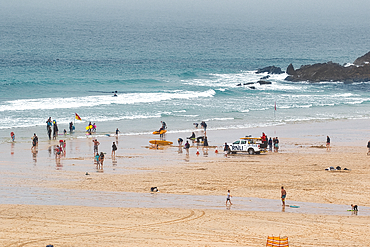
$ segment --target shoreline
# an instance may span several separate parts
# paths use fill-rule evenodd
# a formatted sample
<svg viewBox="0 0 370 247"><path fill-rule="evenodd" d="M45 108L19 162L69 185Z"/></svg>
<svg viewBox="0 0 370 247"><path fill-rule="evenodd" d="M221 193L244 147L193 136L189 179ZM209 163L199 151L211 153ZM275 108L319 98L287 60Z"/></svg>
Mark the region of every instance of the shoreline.
<svg viewBox="0 0 370 247"><path fill-rule="evenodd" d="M218 131L208 130L209 144L218 146L246 135L259 136L262 132L279 137L281 146L278 153L269 153L258 155L231 155L226 158L221 149L217 155L214 148L199 148L200 154L196 156L196 145L190 149L189 155L181 148L173 147L157 150L147 148L152 135L110 137L104 136L97 138L101 143L99 149L107 153L103 169L98 169L94 163L92 138L82 138L67 140L66 156L56 161L52 148L58 141L40 141L37 154L31 153L31 143L0 143L0 171L3 175L0 181L0 191L3 195L3 202L13 200L14 204L0 204L2 232L8 236L0 239L0 244L4 246L37 246L51 244L58 246L166 246L170 244L174 246L260 246L265 243L267 235L287 235L292 246L354 246L368 243L370 200L368 196L370 185L368 178L370 174L366 145L368 136L367 121L353 120L354 121L323 122L266 128ZM282 208L280 203L280 186L287 189L287 203L299 204L301 208ZM329 152L324 148L312 148L325 143L327 134L332 138L332 147ZM111 143L118 140L118 149L115 161L110 155ZM231 192L233 205L229 208L225 206L226 192L229 188ZM360 207L358 216L346 211L353 202ZM350 170L338 172L324 171L328 166L339 166ZM167 139L176 142L179 133L168 133ZM159 194L149 194L152 186L159 187ZM47 206L30 204L30 200L39 205L43 201L51 202ZM97 201L106 206L95 207L93 201ZM83 200L91 202L86 206ZM267 207L268 211L259 211Z"/></svg>

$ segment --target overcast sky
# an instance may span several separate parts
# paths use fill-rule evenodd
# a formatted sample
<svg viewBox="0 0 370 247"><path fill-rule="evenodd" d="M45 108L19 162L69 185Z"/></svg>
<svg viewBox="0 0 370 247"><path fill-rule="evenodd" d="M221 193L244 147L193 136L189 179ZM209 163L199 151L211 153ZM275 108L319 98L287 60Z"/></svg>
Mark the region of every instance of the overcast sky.
<svg viewBox="0 0 370 247"><path fill-rule="evenodd" d="M305 20L314 19L320 16L326 16L337 21L341 21L345 22L355 19L368 21L368 15L370 8L370 0L364 0L274 0L181 0L79 0L0 0L0 11L8 14L12 13L17 15L17 12L23 12L36 14L45 12L56 13L70 11L70 13L85 12L107 14L120 12L128 15L132 14L149 15L153 16L165 14L172 18L190 18L194 16L207 18L209 16L220 16L221 19L253 19L284 18L288 17L293 20Z"/></svg>

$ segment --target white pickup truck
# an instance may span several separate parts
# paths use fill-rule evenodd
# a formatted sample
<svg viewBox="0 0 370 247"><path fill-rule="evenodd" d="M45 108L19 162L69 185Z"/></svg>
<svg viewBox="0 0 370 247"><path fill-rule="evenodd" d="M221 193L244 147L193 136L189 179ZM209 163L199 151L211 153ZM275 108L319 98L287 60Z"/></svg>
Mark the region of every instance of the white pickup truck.
<svg viewBox="0 0 370 247"><path fill-rule="evenodd" d="M262 142L261 138L244 137L237 140L232 143L228 143L229 147L229 153L235 154L238 152L246 152L249 154L260 154L262 150L261 151L261 146Z"/></svg>

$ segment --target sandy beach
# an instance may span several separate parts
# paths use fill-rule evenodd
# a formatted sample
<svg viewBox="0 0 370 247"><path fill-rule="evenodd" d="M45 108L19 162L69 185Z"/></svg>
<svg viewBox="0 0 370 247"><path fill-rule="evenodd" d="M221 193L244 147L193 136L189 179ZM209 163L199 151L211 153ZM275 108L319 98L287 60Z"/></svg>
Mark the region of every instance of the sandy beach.
<svg viewBox="0 0 370 247"><path fill-rule="evenodd" d="M148 149L148 141L154 137L149 135L112 137L99 136L100 150L106 152L106 160L102 169L95 166L93 160L93 148L91 138L67 140L66 156L56 161L52 149L56 142L40 141L37 153L30 150L30 143L5 143L0 145L3 159L0 163L1 174L0 191L2 199L0 246L45 246L50 243L56 246L265 246L267 236L288 236L290 246L366 246L369 241L370 200L369 159L366 146L370 133L367 120L343 120L335 121L295 124L242 130L211 130L207 133L211 146L217 146L219 153L215 154L215 148L192 147L188 156L184 150L174 146L159 150ZM225 158L220 146L226 141L230 142L248 134L259 136L263 131L269 136L278 136L281 144L280 152L257 155L232 155ZM294 203L302 208L282 208L280 198L280 186L287 189L287 204ZM118 141L117 158L111 159L110 148L113 141ZM167 139L175 142L179 136L185 137L185 133L174 133L168 132ZM231 192L233 206L225 207L225 201L228 188ZM331 135L332 149L321 148L325 143L326 135ZM350 204L357 204L359 208L358 216L348 211ZM150 189L153 185L159 188L158 197L151 197ZM339 166L347 171L324 171L329 166ZM259 200L269 200L266 207L258 206ZM320 210L320 206L331 211Z"/></svg>

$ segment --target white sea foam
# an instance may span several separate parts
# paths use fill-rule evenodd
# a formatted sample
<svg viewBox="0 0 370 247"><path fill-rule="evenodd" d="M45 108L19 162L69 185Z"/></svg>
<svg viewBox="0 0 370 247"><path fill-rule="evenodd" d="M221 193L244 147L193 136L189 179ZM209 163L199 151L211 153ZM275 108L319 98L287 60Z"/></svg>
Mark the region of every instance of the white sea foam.
<svg viewBox="0 0 370 247"><path fill-rule="evenodd" d="M28 99L24 99L9 101L5 101L0 107L0 112L7 111L41 110L50 109L76 108L83 107L90 107L102 105L118 104L119 105L127 104L148 103L177 99L187 99L205 97L212 97L217 93L211 89L203 92L182 91L178 91L159 93L135 93L121 94L116 97L104 95L87 96L83 97L59 98L50 98Z"/></svg>

